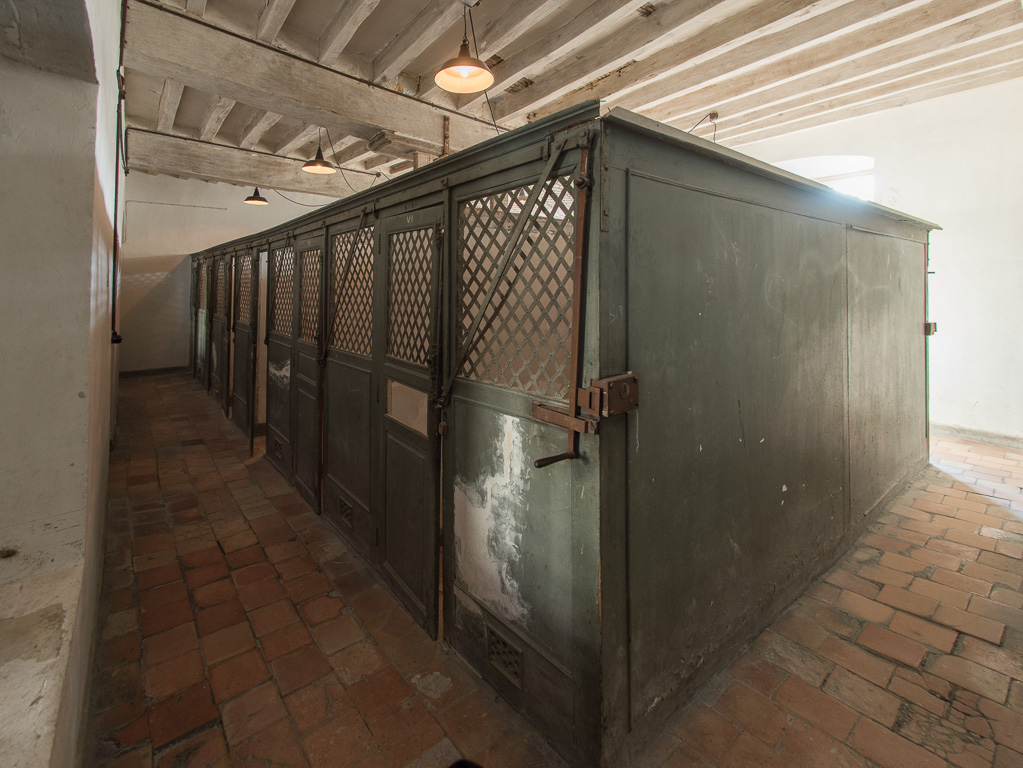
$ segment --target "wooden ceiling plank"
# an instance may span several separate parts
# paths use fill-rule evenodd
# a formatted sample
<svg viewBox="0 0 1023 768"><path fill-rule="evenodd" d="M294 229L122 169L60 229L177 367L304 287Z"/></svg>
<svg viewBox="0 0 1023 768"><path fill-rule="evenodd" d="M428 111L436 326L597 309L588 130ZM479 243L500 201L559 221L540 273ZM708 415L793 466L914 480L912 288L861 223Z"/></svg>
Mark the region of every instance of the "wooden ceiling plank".
<svg viewBox="0 0 1023 768"><path fill-rule="evenodd" d="M553 113L565 105L560 100L557 106L544 104L572 92L572 100L593 98L579 87L602 82L603 76L632 61L642 60L676 45L668 55L677 63L682 49L686 61L692 62L711 53L719 55L757 37L804 20L829 5L818 0L773 0L758 3L749 9L736 9L734 4L720 0L676 0L657 9L648 17L639 17L626 32L615 35L582 58L569 58L560 66L545 72L542 79L528 87L494 100L497 119L509 122L523 116L539 104L536 116ZM695 22L703 21L707 16L714 19L692 35L686 35L686 29Z"/></svg>
<svg viewBox="0 0 1023 768"><path fill-rule="evenodd" d="M375 154L368 146L368 142L361 140L357 140L347 147L338 151L334 156L334 161L337 165L342 166L361 162Z"/></svg>
<svg viewBox="0 0 1023 768"><path fill-rule="evenodd" d="M482 121L448 111L355 79L255 42L242 39L174 12L129 0L125 38L124 65L146 73L168 76L199 89L312 124L324 126L338 133L369 139L384 128L417 139L441 151L444 139L444 117L450 118L450 146L454 152L490 137L493 129ZM343 105L343 114L324 104L324 93L331 93L331 104Z"/></svg>
<svg viewBox="0 0 1023 768"><path fill-rule="evenodd" d="M852 91L837 89L828 98L782 110L750 115L748 119L737 119L736 124L718 127L718 141L724 141L729 138L776 125L790 123L828 113L836 112L900 94L930 88L937 89L969 77L981 76L1011 66L1023 66L1023 45L1017 45L980 57L976 61L954 62L941 67L901 78L889 80Z"/></svg>
<svg viewBox="0 0 1023 768"><path fill-rule="evenodd" d="M617 105L645 113L665 102L678 98L679 93L710 83L744 75L761 67L779 71L777 64L790 56L793 49L813 50L821 62L862 54L865 49L890 44L904 37L938 27L1001 3L985 0L855 0L808 21L756 40L731 52L729 56L718 57L671 77L656 80L617 99ZM863 40L864 35L872 42L868 45Z"/></svg>
<svg viewBox="0 0 1023 768"><path fill-rule="evenodd" d="M343 0L336 14L319 39L319 47L318 58L319 63L329 66L333 65L366 19L378 5L381 0Z"/></svg>
<svg viewBox="0 0 1023 768"><path fill-rule="evenodd" d="M285 156L290 154L299 148L307 144L317 137L318 133L317 126L305 124L300 124L293 129L283 138L278 146L274 149L274 154Z"/></svg>
<svg viewBox="0 0 1023 768"><path fill-rule="evenodd" d="M303 172L301 161L230 147L133 129L129 129L127 144L129 169L226 182L239 185L317 194L338 198L351 194L351 188L337 175L316 175ZM367 188L372 178L361 177L348 179L358 188Z"/></svg>
<svg viewBox="0 0 1023 768"><path fill-rule="evenodd" d="M1014 6L1005 6L909 40L895 49L885 48L870 54L846 59L835 64L815 69L800 67L797 62L781 62L777 68L782 71L807 71L806 75L788 79L778 85L758 88L727 81L688 94L679 100L664 105L646 116L686 128L712 110L719 112L719 128L753 111L778 111L796 104L820 100L838 89L860 88L922 71L1014 44L1023 39L1023 9ZM806 56L798 53L796 59Z"/></svg>
<svg viewBox="0 0 1023 768"><path fill-rule="evenodd" d="M461 20L465 5L455 0L433 0L408 23L373 61L373 79L377 84L392 80L399 75L401 71L452 25Z"/></svg>
<svg viewBox="0 0 1023 768"><path fill-rule="evenodd" d="M910 93L904 93L884 99L856 106L839 112L818 115L799 122L772 126L734 138L728 145L736 147L782 135L786 135L819 126L842 121L969 90L999 83L1016 78L1023 77L1023 65L1000 68L992 72L965 76L937 88L926 87Z"/></svg>
<svg viewBox="0 0 1023 768"><path fill-rule="evenodd" d="M175 119L183 92L184 84L167 77L164 81L159 104L157 122L157 131L164 133L172 133Z"/></svg>
<svg viewBox="0 0 1023 768"><path fill-rule="evenodd" d="M578 49L602 37L612 28L635 12L644 4L645 0L595 0L569 22L492 67L495 81L490 91L497 93L519 81L545 71L551 64ZM484 93L469 95L458 101L459 109L467 111L480 110L485 100Z"/></svg>
<svg viewBox="0 0 1023 768"><path fill-rule="evenodd" d="M239 146L244 149L253 149L258 143L266 132L282 118L282 115L264 110L258 110L243 130L239 139Z"/></svg>
<svg viewBox="0 0 1023 768"><path fill-rule="evenodd" d="M202 141L211 141L217 134L236 102L234 100L219 96L214 96L204 116L199 132L198 138Z"/></svg>
<svg viewBox="0 0 1023 768"><path fill-rule="evenodd" d="M269 43L274 41L295 4L296 0L268 0L266 5L260 13L257 23L256 36L258 40Z"/></svg>

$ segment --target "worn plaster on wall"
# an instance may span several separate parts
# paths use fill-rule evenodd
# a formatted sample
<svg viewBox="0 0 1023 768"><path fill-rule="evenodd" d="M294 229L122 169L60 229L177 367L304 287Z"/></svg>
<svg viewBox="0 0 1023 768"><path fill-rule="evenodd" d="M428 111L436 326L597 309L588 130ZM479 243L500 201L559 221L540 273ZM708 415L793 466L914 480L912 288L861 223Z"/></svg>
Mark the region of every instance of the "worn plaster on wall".
<svg viewBox="0 0 1023 768"><path fill-rule="evenodd" d="M457 576L471 593L499 616L519 625L525 625L529 620L531 607L523 598L513 570L520 560L521 524L516 513L524 509L528 482L522 448L522 436L517 428L519 419L504 414L502 435L494 440L492 451L492 473L471 479L457 474L454 483L454 536Z"/></svg>

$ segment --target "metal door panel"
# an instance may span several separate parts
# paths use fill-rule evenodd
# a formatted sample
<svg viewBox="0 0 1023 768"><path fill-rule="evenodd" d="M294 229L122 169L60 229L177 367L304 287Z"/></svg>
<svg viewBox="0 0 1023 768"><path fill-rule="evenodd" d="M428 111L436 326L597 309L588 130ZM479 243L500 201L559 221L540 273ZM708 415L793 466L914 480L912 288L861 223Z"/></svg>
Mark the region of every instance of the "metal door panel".
<svg viewBox="0 0 1023 768"><path fill-rule="evenodd" d="M439 585L438 453L436 411L428 407L425 435L404 425L388 413L387 382L397 382L433 400L437 390L437 315L439 282L438 241L442 211L437 207L384 220L382 243L386 272L378 276L378 291L386 296L385 306L378 307L375 342L383 363L377 367L376 406L379 428L375 432L379 439L374 451L380 463L376 476L379 489L382 542L380 555L384 569L406 606L431 634L436 634Z"/></svg>
<svg viewBox="0 0 1023 768"><path fill-rule="evenodd" d="M272 248L269 267L270 295L267 334L267 445L266 456L287 478L292 479L293 465L291 435L293 395L293 361L295 325L295 248L289 245Z"/></svg>
<svg viewBox="0 0 1023 768"><path fill-rule="evenodd" d="M195 376L205 386L208 381L208 367L207 363L209 355L208 343L209 337L209 310L210 280L211 268L209 260L203 260L199 267L198 295L195 328Z"/></svg>
<svg viewBox="0 0 1023 768"><path fill-rule="evenodd" d="M295 343L294 430L292 440L295 459L295 482L299 490L315 509L319 509L320 482L321 434L320 390L321 369L319 363L322 320L322 236L299 243L297 315L296 319L297 335Z"/></svg>
<svg viewBox="0 0 1023 768"><path fill-rule="evenodd" d="M209 365L211 394L222 406L226 413L229 393L229 332L228 327L230 287L228 259L225 255L214 259L212 269L213 280L212 305L210 324L210 354Z"/></svg>
<svg viewBox="0 0 1023 768"><path fill-rule="evenodd" d="M254 435L254 420L256 341L255 323L257 295L256 260L251 252L237 256L235 270L236 297L234 304L234 377L232 397L232 419L250 437L250 454Z"/></svg>
<svg viewBox="0 0 1023 768"><path fill-rule="evenodd" d="M328 238L327 281L326 292L328 309L326 327L327 360L325 374L323 513L349 537L358 549L375 559L377 547L377 522L373 507L372 475L373 463L372 439L374 382L373 347L375 237L373 224L361 219L356 226L345 223L342 231L332 231Z"/></svg>

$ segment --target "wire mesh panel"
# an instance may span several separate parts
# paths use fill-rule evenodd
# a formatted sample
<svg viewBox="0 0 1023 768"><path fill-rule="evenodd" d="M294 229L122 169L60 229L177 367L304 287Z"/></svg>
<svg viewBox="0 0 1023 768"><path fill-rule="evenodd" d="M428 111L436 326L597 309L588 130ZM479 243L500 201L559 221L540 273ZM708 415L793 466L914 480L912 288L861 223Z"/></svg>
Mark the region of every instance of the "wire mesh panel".
<svg viewBox="0 0 1023 768"><path fill-rule="evenodd" d="M300 323L299 336L303 341L316 342L319 332L319 310L321 249L302 251L300 262Z"/></svg>
<svg viewBox="0 0 1023 768"><path fill-rule="evenodd" d="M252 326L252 254L245 254L237 258L236 262L237 280L236 278L237 292L235 307L235 322Z"/></svg>
<svg viewBox="0 0 1023 768"><path fill-rule="evenodd" d="M270 331L282 335L291 336L293 332L294 262L294 248L290 246L274 250L273 295L270 308Z"/></svg>
<svg viewBox="0 0 1023 768"><path fill-rule="evenodd" d="M222 257L215 261L215 287L214 296L215 302L214 309L214 313L221 316L226 315L227 307L227 266L226 259Z"/></svg>
<svg viewBox="0 0 1023 768"><path fill-rule="evenodd" d="M373 269L373 226L359 230L335 235L332 242L331 255L332 282L331 287L332 325L328 342L331 347L365 356L371 356Z"/></svg>
<svg viewBox="0 0 1023 768"><path fill-rule="evenodd" d="M575 198L567 175L548 180L538 200L538 214L532 226L528 227L489 305L485 309L476 339L460 374L466 378L551 398L566 399L569 389L567 370L570 355L571 315L575 227ZM463 202L459 211L459 347L465 344L465 335L479 312L511 233L533 187L528 185Z"/></svg>
<svg viewBox="0 0 1023 768"><path fill-rule="evenodd" d="M208 285L210 270L209 262L203 262L199 269L198 302L198 308L204 310L208 308L207 304L208 294Z"/></svg>
<svg viewBox="0 0 1023 768"><path fill-rule="evenodd" d="M417 364L426 365L429 349L430 329L429 308L431 288L431 259L434 227L395 233L389 239L388 288L388 318L387 351L389 355Z"/></svg>

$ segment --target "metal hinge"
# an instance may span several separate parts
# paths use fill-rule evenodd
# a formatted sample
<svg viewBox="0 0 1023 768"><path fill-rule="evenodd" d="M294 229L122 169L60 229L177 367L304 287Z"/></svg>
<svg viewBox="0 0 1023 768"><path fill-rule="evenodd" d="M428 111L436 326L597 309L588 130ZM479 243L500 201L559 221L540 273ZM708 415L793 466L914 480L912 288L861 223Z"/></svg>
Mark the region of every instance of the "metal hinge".
<svg viewBox="0 0 1023 768"><path fill-rule="evenodd" d="M937 322L924 322L924 334L927 336L935 335L937 331Z"/></svg>

